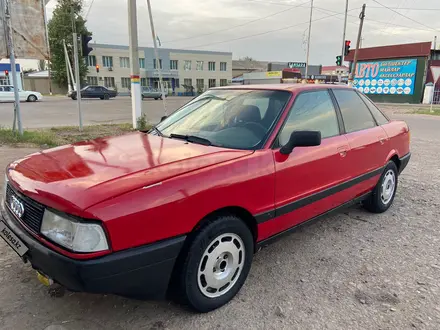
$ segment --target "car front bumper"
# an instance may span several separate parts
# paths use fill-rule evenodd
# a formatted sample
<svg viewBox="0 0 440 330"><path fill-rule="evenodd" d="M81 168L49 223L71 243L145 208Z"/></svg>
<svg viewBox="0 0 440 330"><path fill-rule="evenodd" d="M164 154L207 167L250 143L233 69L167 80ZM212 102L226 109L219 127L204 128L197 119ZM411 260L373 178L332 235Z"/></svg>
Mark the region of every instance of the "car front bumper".
<svg viewBox="0 0 440 330"><path fill-rule="evenodd" d="M94 293L104 293L143 298L165 298L176 259L180 252L186 237L180 236L144 246L113 253L93 260L77 260L66 257L48 248L31 236L2 205L2 219L10 229L29 249L23 257L24 261L29 261L33 268L47 276L68 289L74 291Z"/></svg>

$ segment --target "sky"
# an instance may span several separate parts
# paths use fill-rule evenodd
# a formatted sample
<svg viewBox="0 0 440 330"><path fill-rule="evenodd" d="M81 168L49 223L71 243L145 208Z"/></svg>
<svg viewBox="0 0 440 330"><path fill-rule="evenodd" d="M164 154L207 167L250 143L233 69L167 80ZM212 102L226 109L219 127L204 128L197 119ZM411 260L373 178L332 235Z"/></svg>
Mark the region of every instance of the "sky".
<svg viewBox="0 0 440 330"><path fill-rule="evenodd" d="M305 0L151 0L154 22L157 34L161 41L162 47L169 48L226 51L232 52L234 60L247 56L264 61L290 61L305 62L306 54L306 44L311 1ZM349 0L349 7L346 39L351 41L354 49L359 25L359 14L363 3L367 4L363 34L362 47L371 47L383 45L428 41L433 41L435 35L440 36L440 0ZM345 9L345 0L314 0L314 5L310 43L310 64L334 65L335 57L340 54L342 49L343 13ZM87 27L93 34L93 41L106 44L128 45L128 17L127 0L84 0L84 16L87 16ZM153 46L146 0L137 0L138 16L139 46ZM52 0L46 5L49 19L56 4L56 0ZM384 8L381 4L396 10L400 15L390 9ZM416 8L420 10L412 10L408 8Z"/></svg>

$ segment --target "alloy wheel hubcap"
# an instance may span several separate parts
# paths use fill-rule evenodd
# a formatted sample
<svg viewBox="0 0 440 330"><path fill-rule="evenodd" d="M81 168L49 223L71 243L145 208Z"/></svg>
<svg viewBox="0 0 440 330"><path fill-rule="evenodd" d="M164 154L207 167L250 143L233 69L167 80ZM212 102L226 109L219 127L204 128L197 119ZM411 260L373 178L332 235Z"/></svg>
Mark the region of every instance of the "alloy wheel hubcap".
<svg viewBox="0 0 440 330"><path fill-rule="evenodd" d="M395 189L396 179L394 171L390 170L388 170L385 175L382 183L381 190L381 199L384 204L388 204L391 200L394 194Z"/></svg>
<svg viewBox="0 0 440 330"><path fill-rule="evenodd" d="M242 240L238 235L231 233L227 233L219 236L212 241L204 252L199 264L197 278L199 288L203 295L210 298L215 298L223 295L232 288L240 276L245 260L245 248Z"/></svg>

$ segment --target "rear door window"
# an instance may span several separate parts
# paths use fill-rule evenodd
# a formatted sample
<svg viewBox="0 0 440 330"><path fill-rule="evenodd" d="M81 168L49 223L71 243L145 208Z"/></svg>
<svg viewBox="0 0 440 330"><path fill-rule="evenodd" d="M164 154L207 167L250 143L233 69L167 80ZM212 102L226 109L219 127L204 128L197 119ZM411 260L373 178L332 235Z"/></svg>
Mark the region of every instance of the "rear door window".
<svg viewBox="0 0 440 330"><path fill-rule="evenodd" d="M339 105L345 127L346 133L350 133L375 127L376 125L372 115L369 110L356 91L347 89L333 89L333 92Z"/></svg>
<svg viewBox="0 0 440 330"><path fill-rule="evenodd" d="M363 94L361 93L359 93L359 94L362 99L366 104L376 120L379 125L383 125L388 123L389 121L387 117L382 113L370 99Z"/></svg>
<svg viewBox="0 0 440 330"><path fill-rule="evenodd" d="M305 92L298 95L291 110L279 137L279 145L285 145L288 141L292 132L295 131L307 130L320 131L322 139L335 136L340 134L338 120L331 98L327 90L320 91Z"/></svg>

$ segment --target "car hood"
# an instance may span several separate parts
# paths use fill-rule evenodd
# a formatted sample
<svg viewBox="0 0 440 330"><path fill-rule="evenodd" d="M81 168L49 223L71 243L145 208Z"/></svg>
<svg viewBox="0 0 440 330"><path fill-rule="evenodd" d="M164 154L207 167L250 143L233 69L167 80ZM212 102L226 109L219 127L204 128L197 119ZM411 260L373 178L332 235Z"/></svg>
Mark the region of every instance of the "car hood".
<svg viewBox="0 0 440 330"><path fill-rule="evenodd" d="M239 150L234 150L188 143L186 141L160 137L137 132L130 134L87 141L43 151L30 155L25 158L12 163L8 168L8 175L12 185L28 196L47 206L69 213L83 217L86 209L95 204L130 191L154 184L170 178L202 168L248 155L253 151Z"/></svg>

